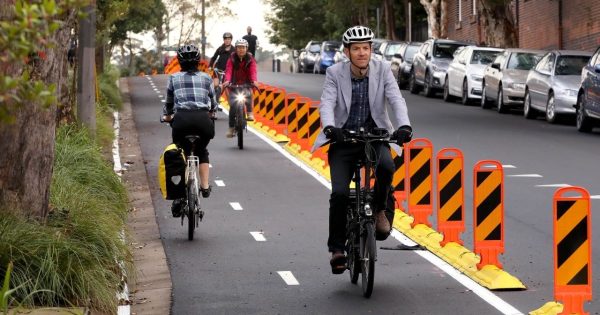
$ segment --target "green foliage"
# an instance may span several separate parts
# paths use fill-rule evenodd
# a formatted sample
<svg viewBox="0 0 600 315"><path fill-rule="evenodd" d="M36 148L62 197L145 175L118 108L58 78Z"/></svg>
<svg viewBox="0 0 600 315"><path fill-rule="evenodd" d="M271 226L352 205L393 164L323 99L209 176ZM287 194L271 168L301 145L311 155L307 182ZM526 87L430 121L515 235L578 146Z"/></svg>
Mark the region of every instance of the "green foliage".
<svg viewBox="0 0 600 315"><path fill-rule="evenodd" d="M325 7L327 0L300 1L294 0L271 0L270 2L273 9L272 14L266 18L272 29L269 33L271 43L285 45L293 49L299 49L304 47L309 40L322 40L327 39L328 33L323 26L323 22L325 18Z"/></svg>
<svg viewBox="0 0 600 315"><path fill-rule="evenodd" d="M10 278L11 287L16 288L12 296L26 306L38 305L51 306L71 305L87 306L106 312L113 312L116 307L115 293L121 280L121 272L116 262L125 261L131 268L131 255L122 235L127 213L127 196L123 186L109 164L103 159L99 149L89 137L87 131L71 125L59 128L57 132L56 153L50 200L54 210L49 215L47 224L43 225L10 215L6 212L0 212L0 274L4 274L10 261L15 265Z"/></svg>

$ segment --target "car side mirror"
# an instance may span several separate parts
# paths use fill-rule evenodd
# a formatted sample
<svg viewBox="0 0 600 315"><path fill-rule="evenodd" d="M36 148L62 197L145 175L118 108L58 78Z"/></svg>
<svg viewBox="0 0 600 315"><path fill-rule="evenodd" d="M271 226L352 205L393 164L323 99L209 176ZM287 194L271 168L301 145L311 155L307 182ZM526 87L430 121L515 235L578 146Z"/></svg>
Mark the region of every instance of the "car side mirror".
<svg viewBox="0 0 600 315"><path fill-rule="evenodd" d="M400 59L402 61L404 61L402 55L398 53L394 54L394 57Z"/></svg>
<svg viewBox="0 0 600 315"><path fill-rule="evenodd" d="M425 54L425 58L428 60L432 59L431 58L431 56L428 52Z"/></svg>
<svg viewBox="0 0 600 315"><path fill-rule="evenodd" d="M492 63L491 67L495 69L500 70L500 64L498 63Z"/></svg>
<svg viewBox="0 0 600 315"><path fill-rule="evenodd" d="M599 73L600 73L600 64L596 65L594 67L594 72Z"/></svg>

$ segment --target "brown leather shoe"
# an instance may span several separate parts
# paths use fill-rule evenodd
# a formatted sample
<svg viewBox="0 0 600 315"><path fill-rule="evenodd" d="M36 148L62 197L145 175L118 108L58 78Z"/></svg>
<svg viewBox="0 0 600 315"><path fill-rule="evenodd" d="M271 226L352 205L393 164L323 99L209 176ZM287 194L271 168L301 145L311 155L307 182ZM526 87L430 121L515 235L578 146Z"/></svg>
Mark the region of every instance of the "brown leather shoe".
<svg viewBox="0 0 600 315"><path fill-rule="evenodd" d="M342 251L335 251L337 252L333 252L330 260L330 264L332 269L332 273L335 274L342 274L347 268L347 259L345 255Z"/></svg>
<svg viewBox="0 0 600 315"><path fill-rule="evenodd" d="M387 235L391 232L391 227L389 222L386 216L385 215L385 211L379 211L376 216L376 231L378 234Z"/></svg>

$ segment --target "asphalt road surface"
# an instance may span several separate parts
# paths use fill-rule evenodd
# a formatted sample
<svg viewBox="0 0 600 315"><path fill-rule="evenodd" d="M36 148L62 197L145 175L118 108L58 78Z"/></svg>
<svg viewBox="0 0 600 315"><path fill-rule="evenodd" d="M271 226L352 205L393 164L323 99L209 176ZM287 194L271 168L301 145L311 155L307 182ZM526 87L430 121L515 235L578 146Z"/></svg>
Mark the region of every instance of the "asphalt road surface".
<svg viewBox="0 0 600 315"><path fill-rule="evenodd" d="M379 250L375 276L375 289L370 299L362 298L360 286L350 284L348 274L331 275L326 245L329 189L278 150L279 145L269 143L249 131L246 135L244 151L237 150L234 139L226 139L227 117L221 112L216 123L216 136L209 145L213 194L202 202L206 215L192 242L187 240L186 227L170 215L170 202L162 199L156 181L158 159L163 149L170 141L170 128L158 122L166 88L166 76L129 78L133 110L161 233L168 259L174 288L172 314L449 314L525 314L553 300L552 241L552 197L556 188L547 185L565 184L582 186L600 198L600 145L600 133L580 134L571 124L551 125L541 120L527 121L518 113L502 115L490 110L427 98L404 91L415 136L429 138L433 143L435 152L444 147L461 148L465 157L465 183L472 183L472 167L478 160L493 159L505 164L505 253L500 259L508 272L517 277L529 288L524 291L491 292L467 286L446 272L447 267L434 265L416 252ZM259 81L319 100L324 75L260 72ZM463 235L466 247L472 248L472 190L468 184L465 189L467 231ZM600 314L600 303L592 302L585 307L592 314ZM599 245L593 242L594 270L598 270ZM391 237L377 245L394 246L400 243ZM594 226L600 226L600 218L592 216ZM598 284L600 273L596 272L592 280ZM599 207L597 199L591 206Z"/></svg>

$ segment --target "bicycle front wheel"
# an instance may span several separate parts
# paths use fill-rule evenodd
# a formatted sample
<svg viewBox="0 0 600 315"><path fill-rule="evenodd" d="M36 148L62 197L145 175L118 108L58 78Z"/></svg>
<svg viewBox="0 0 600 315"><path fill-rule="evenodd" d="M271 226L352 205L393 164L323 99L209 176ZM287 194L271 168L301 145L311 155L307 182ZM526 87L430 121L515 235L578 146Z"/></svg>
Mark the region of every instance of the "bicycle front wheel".
<svg viewBox="0 0 600 315"><path fill-rule="evenodd" d="M187 209L188 225L188 240L193 240L194 234L194 230L196 226L196 213L198 193L197 192L197 183L194 181L190 181L188 188L188 205Z"/></svg>
<svg viewBox="0 0 600 315"><path fill-rule="evenodd" d="M361 240L357 237L358 233L351 232L348 241L348 247L347 251L348 255L348 261L347 261L351 283L354 284L357 284L361 269L361 262L359 249L360 249L358 245Z"/></svg>
<svg viewBox="0 0 600 315"><path fill-rule="evenodd" d="M240 105L240 106L237 111L236 133L237 134L238 146L239 150L243 150L244 141L243 138L243 133L245 125L244 108L241 107L245 105Z"/></svg>
<svg viewBox="0 0 600 315"><path fill-rule="evenodd" d="M375 230L373 222L366 222L364 225L364 229L361 235L360 254L361 252L361 267L362 279L361 279L363 294L364 297L369 298L372 294L374 283L374 279L376 255Z"/></svg>

